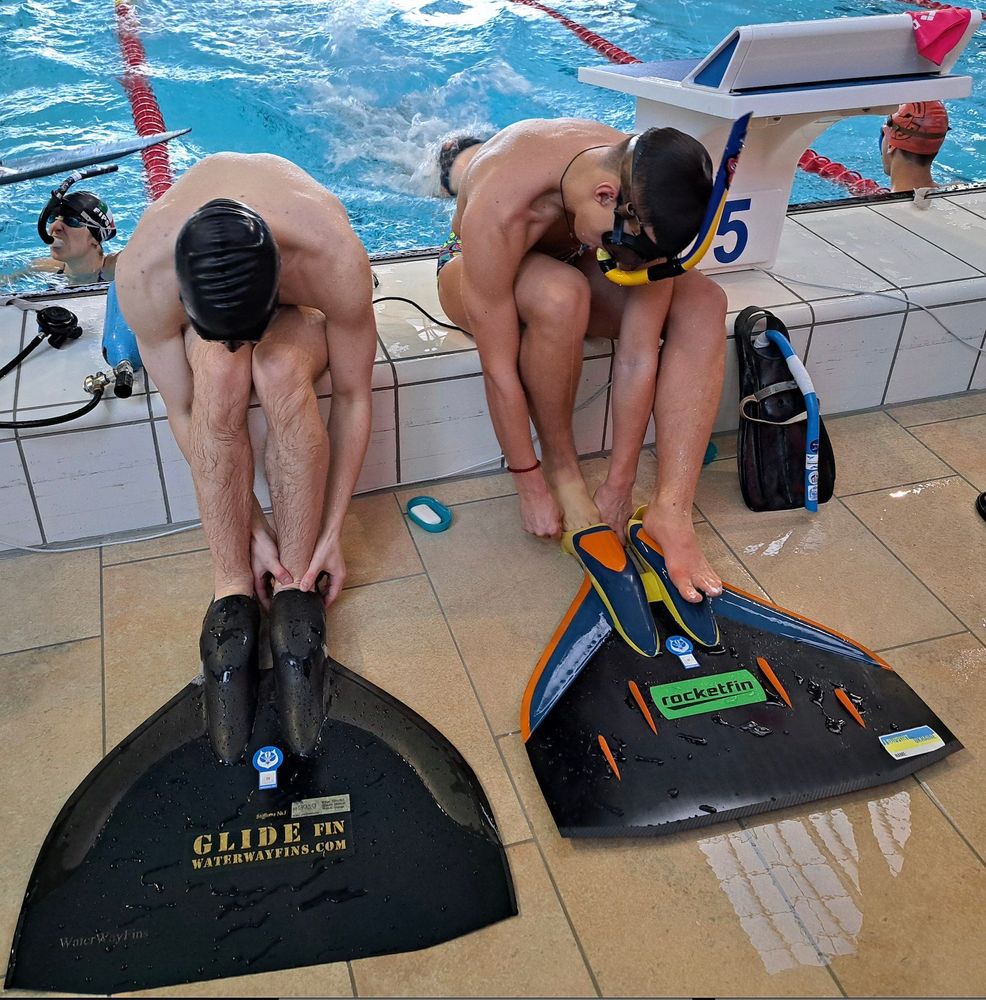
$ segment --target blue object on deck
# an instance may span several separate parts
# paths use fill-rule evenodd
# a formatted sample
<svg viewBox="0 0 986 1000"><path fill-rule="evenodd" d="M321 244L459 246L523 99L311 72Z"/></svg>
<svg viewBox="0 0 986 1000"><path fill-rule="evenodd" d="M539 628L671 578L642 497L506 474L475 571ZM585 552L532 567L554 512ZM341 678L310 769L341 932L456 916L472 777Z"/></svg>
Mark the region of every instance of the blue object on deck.
<svg viewBox="0 0 986 1000"><path fill-rule="evenodd" d="M123 317L119 307L115 287L115 282L111 282L108 287L103 328L102 351L104 358L113 369L116 377L115 392L118 397L126 397L131 394L133 375L142 368L142 362L135 336Z"/></svg>
<svg viewBox="0 0 986 1000"><path fill-rule="evenodd" d="M789 340L779 331L768 328L765 332L766 336L782 353L793 377L804 397L806 414L805 491L805 508L810 512L817 512L819 491L818 487L819 477L820 420L818 400L811 380L803 363L795 352Z"/></svg>
<svg viewBox="0 0 986 1000"><path fill-rule="evenodd" d="M422 495L409 500L406 508L408 516L412 521L424 530L435 533L447 530L452 522L452 511L433 497Z"/></svg>

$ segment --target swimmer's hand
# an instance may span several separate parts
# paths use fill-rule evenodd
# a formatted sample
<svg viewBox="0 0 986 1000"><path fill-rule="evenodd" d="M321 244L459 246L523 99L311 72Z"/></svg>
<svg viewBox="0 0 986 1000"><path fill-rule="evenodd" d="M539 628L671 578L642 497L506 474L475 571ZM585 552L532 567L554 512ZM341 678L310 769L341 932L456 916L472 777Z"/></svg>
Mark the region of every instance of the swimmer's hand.
<svg viewBox="0 0 986 1000"><path fill-rule="evenodd" d="M346 576L346 568L340 539L336 534L322 535L318 540L309 566L300 583L300 591L316 591L324 573L328 575L328 584L323 593L324 604L327 609L340 595Z"/></svg>
<svg viewBox="0 0 986 1000"><path fill-rule="evenodd" d="M626 544L626 525L634 510L632 499L632 488L626 489L611 484L607 479L597 489L594 494L593 499L598 508L601 520L607 523L616 533L621 544Z"/></svg>
<svg viewBox="0 0 986 1000"><path fill-rule="evenodd" d="M549 489L542 474L538 471L515 476L520 503L521 522L525 531L537 537L558 539L562 534L562 512Z"/></svg>
<svg viewBox="0 0 986 1000"><path fill-rule="evenodd" d="M282 585L289 585L292 581L292 575L280 562L276 538L265 519L256 519L251 528L251 565L256 595L265 610L269 610L271 593L271 581L275 580Z"/></svg>

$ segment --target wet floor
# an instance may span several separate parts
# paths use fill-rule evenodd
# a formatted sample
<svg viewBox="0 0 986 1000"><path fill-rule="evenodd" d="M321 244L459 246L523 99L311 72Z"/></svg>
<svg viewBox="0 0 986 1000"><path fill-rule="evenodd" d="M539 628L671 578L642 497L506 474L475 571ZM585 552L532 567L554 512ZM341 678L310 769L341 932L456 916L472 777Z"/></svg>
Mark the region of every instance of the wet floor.
<svg viewBox="0 0 986 1000"><path fill-rule="evenodd" d="M482 781L500 826L516 885L521 916L425 951L153 991L157 995L329 996L974 995L986 994L986 795L984 787L986 684L986 525L973 510L976 494L986 489L986 392L830 420L838 467L836 497L814 518L797 511L754 515L742 505L730 437L718 439L721 458L703 471L694 514L700 539L726 580L849 635L886 658L951 727L966 748L943 762L890 786L651 841L573 841L560 839L534 781L518 732L519 705L530 671L579 585L579 569L570 557L521 533L509 475L497 475L356 499L346 524L349 585L329 618L328 647L335 658L397 696L442 730L462 752ZM0 844L0 942L9 942L31 866L57 809L99 759L196 673L198 629L210 596L209 559L199 530L164 539L66 554L5 555L0 560L0 671L0 737L10 763L0 773L5 832ZM419 492L430 492L455 512L450 531L431 535L407 523L401 504ZM640 464L641 501L656 474L655 458L645 451ZM594 484L604 467L599 459L584 463Z"/></svg>

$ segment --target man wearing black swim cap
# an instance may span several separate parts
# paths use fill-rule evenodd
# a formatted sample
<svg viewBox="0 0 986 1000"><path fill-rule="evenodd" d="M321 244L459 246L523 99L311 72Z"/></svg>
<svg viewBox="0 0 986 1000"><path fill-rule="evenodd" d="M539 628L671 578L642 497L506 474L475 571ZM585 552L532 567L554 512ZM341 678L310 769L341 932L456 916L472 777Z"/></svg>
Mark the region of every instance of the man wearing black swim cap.
<svg viewBox="0 0 986 1000"><path fill-rule="evenodd" d="M543 538L605 522L624 540L641 449L650 418L656 427L657 480L643 519L645 531L661 545L672 581L685 599L694 603L721 592L722 581L703 554L692 523L692 501L719 403L725 362L725 295L717 284L696 270L683 271L677 259L695 239L708 212L713 183L711 159L700 142L674 128L651 128L636 137L587 119L517 121L483 143L463 171L448 167L459 183L452 230L438 258L440 302L449 318L475 336L493 424L517 488L523 529ZM612 382L612 449L606 478L591 496L579 468L573 429L573 408L587 335L615 340ZM530 432L533 420L543 453L538 462ZM603 250L609 278L596 258Z"/></svg>
<svg viewBox="0 0 986 1000"><path fill-rule="evenodd" d="M251 731L257 682L256 643L259 614L254 593L267 606L267 579L272 578L271 633L282 727L289 746L297 753L310 752L318 735L323 656L324 610L339 595L347 571L341 546L342 525L367 448L371 422L371 375L377 340L371 301L372 280L368 257L339 201L298 167L277 156L224 153L205 158L146 211L118 264L116 283L122 313L137 337L142 358L167 407L169 424L192 472L200 513L213 558L215 598L206 616L201 641L211 739L219 756L231 762L239 758ZM266 417L265 468L273 512L273 532L253 494L254 459L247 413L254 392ZM331 370L332 398L328 429L320 415L314 384ZM300 652L290 639L301 624L312 648ZM227 662L231 647L241 650L236 663ZM327 573L324 596L316 589Z"/></svg>

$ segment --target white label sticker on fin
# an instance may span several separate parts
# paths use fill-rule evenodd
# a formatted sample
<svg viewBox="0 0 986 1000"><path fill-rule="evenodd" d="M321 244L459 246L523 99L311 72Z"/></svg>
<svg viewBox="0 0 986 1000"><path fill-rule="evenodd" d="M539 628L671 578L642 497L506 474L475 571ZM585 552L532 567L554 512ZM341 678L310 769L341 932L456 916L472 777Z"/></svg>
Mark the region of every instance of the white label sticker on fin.
<svg viewBox="0 0 986 1000"><path fill-rule="evenodd" d="M441 517L433 510L428 506L424 504L417 504L410 508L409 513L413 513L414 516L427 524L436 525L441 523Z"/></svg>
<svg viewBox="0 0 986 1000"><path fill-rule="evenodd" d="M291 804L291 818L296 819L300 817L306 817L331 814L351 811L350 795L346 793L296 801Z"/></svg>
<svg viewBox="0 0 986 1000"><path fill-rule="evenodd" d="M941 738L930 726L924 725L905 730L879 736L880 743L894 759L899 760L924 754L944 747L945 743Z"/></svg>

